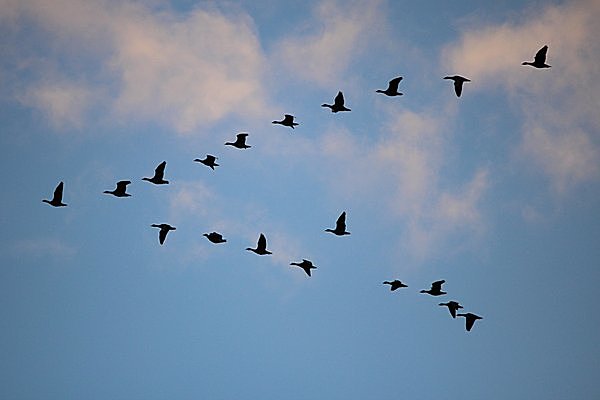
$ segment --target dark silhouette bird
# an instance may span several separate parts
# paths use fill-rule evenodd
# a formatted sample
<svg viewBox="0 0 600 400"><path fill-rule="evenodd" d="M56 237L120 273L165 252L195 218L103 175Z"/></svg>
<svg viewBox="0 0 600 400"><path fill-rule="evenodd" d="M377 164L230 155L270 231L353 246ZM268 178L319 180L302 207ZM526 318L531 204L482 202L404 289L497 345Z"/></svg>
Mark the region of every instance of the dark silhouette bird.
<svg viewBox="0 0 600 400"><path fill-rule="evenodd" d="M441 291L441 287L445 282L445 280L441 280L434 282L431 284L431 288L428 290L421 290L420 293L425 293L429 294L433 296L438 296L443 295L448 293Z"/></svg>
<svg viewBox="0 0 600 400"><path fill-rule="evenodd" d="M389 81L388 86L386 90L379 90L381 89L376 90L377 93L381 93L386 95L389 96L400 96L404 94L399 92L398 93L398 88L400 81L404 78L400 77L397 77Z"/></svg>
<svg viewBox="0 0 600 400"><path fill-rule="evenodd" d="M127 180L123 180L118 182L117 181L116 187L117 188L112 191L104 191L103 193L107 194L111 194L117 197L130 197L131 195L132 194L126 193L126 187L132 182Z"/></svg>
<svg viewBox="0 0 600 400"><path fill-rule="evenodd" d="M240 133L236 135L236 141L234 142L226 142L225 145L230 145L235 147L239 149L246 149L251 147L252 146L246 144L246 139L248 135L248 133Z"/></svg>
<svg viewBox="0 0 600 400"><path fill-rule="evenodd" d="M338 236L348 235L351 233L346 231L346 213L344 210L338 218L336 222L336 226L335 229L325 229L326 232L330 232Z"/></svg>
<svg viewBox="0 0 600 400"><path fill-rule="evenodd" d="M299 263L293 262L289 264L292 265L297 266L303 269L310 278L311 274L311 269L316 269L316 268L311 261L304 259Z"/></svg>
<svg viewBox="0 0 600 400"><path fill-rule="evenodd" d="M459 316L465 317L466 325L466 331L470 331L474 324L476 320L480 319L484 319L483 318L477 315L470 313L466 313L462 314L460 313L456 315Z"/></svg>
<svg viewBox="0 0 600 400"><path fill-rule="evenodd" d="M294 126L299 125L298 123L294 122L294 116L289 114L285 114L284 117L284 119L280 121L272 121L273 124L281 124L281 125L290 127L294 130Z"/></svg>
<svg viewBox="0 0 600 400"><path fill-rule="evenodd" d="M470 79L457 75L453 75L455 76L447 76L442 79L446 79L453 80L454 82L454 87L457 97L460 97L462 92L463 84L465 82L470 82Z"/></svg>
<svg viewBox="0 0 600 400"><path fill-rule="evenodd" d="M158 165L155 170L154 176L151 178L144 177L142 180L145 180L158 185L161 184L167 184L170 182L165 180L164 179L164 172L166 165L166 161L164 161Z"/></svg>
<svg viewBox="0 0 600 400"><path fill-rule="evenodd" d="M249 248L245 249L253 252L259 255L267 255L272 254L270 251L266 250L267 243L266 240L265 236L261 233L257 243L257 247L255 249Z"/></svg>
<svg viewBox="0 0 600 400"><path fill-rule="evenodd" d="M212 232L210 233L204 233L203 236L207 237L210 242L217 244L226 242L226 238L225 240L222 235L216 232Z"/></svg>
<svg viewBox="0 0 600 400"><path fill-rule="evenodd" d="M527 65L532 66L536 68L549 68L552 66L545 64L548 47L547 45L544 45L536 54L533 62L528 62L526 61L522 62L522 65Z"/></svg>
<svg viewBox="0 0 600 400"><path fill-rule="evenodd" d="M446 303L439 303L439 306L447 306L448 309L450 313L453 318L456 318L456 313L458 309L462 309L463 308L458 302L454 301L450 301Z"/></svg>
<svg viewBox="0 0 600 400"><path fill-rule="evenodd" d="M42 201L49 204L54 207L63 207L68 205L62 202L63 192L63 182L61 181L54 190L53 197L51 200L43 199Z"/></svg>
<svg viewBox="0 0 600 400"><path fill-rule="evenodd" d="M160 228L159 235L159 241L161 245L163 244L169 231L172 230L176 230L176 228L169 225L170 224L163 223L161 224L152 224L151 226L153 227Z"/></svg>
<svg viewBox="0 0 600 400"><path fill-rule="evenodd" d="M409 287L403 283L399 280L395 280L393 281L384 281L383 284L389 284L390 286L390 291L394 291L400 288L405 287Z"/></svg>
<svg viewBox="0 0 600 400"><path fill-rule="evenodd" d="M216 166L219 166L219 164L216 164L215 160L216 162L217 157L207 154L205 158L206 159L194 159L195 162L199 162L209 167L213 170L214 170Z"/></svg>
<svg viewBox="0 0 600 400"><path fill-rule="evenodd" d="M330 105L331 104L323 104L320 106L325 107L329 107L333 113L336 113L342 111L351 111L351 110L345 107L344 104L344 99L343 92L339 91L334 100L334 104Z"/></svg>

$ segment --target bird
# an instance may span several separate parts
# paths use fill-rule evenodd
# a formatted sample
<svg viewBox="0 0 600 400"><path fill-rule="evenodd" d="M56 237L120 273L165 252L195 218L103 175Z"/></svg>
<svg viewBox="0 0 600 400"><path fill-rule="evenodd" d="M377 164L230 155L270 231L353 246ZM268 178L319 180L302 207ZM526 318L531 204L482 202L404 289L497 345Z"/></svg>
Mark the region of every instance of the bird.
<svg viewBox="0 0 600 400"><path fill-rule="evenodd" d="M208 154L207 154L205 159L194 159L195 162L200 162L214 170L216 166L219 166L219 164L216 164L215 160L218 158L212 155Z"/></svg>
<svg viewBox="0 0 600 400"><path fill-rule="evenodd" d="M396 96L401 96L404 94L399 92L398 91L398 86L400 82L403 78L401 77L397 77L389 81L388 86L386 90L382 90L380 89L376 90L377 93L381 93L391 97Z"/></svg>
<svg viewBox="0 0 600 400"><path fill-rule="evenodd" d="M454 301L450 301L446 303L439 303L439 306L447 306L448 309L452 317L452 318L456 318L456 313L458 309L462 309L463 308L458 302Z"/></svg>
<svg viewBox="0 0 600 400"><path fill-rule="evenodd" d="M144 177L142 180L145 180L158 185L161 184L167 184L170 182L166 180L164 180L164 172L166 165L166 161L164 161L161 163L156 167L154 176L151 178Z"/></svg>
<svg viewBox="0 0 600 400"><path fill-rule="evenodd" d="M438 296L443 295L448 293L441 291L441 287L445 282L445 280L441 280L434 282L431 284L431 288L428 290L421 290L420 293L425 293L429 294L433 296Z"/></svg>
<svg viewBox="0 0 600 400"><path fill-rule="evenodd" d="M455 76L447 76L442 79L446 79L453 80L454 82L454 87L457 97L460 97L462 92L463 84L465 82L470 82L470 79L457 75L453 75Z"/></svg>
<svg viewBox="0 0 600 400"><path fill-rule="evenodd" d="M292 127L290 128L294 129L294 126L299 125L298 123L294 122L294 116L289 114L285 114L284 117L284 119L280 121L272 121L273 124L279 124L285 126Z"/></svg>
<svg viewBox="0 0 600 400"><path fill-rule="evenodd" d="M129 197L132 195L128 193L126 193L126 187L132 182L127 180L123 180L118 182L117 181L116 188L112 191L104 191L103 193L107 194L111 194L117 197Z"/></svg>
<svg viewBox="0 0 600 400"><path fill-rule="evenodd" d="M344 104L344 99L343 92L339 91L334 100L334 104L330 105L331 104L323 104L320 106L325 107L329 107L333 113L336 113L342 111L351 111L351 110L345 107Z"/></svg>
<svg viewBox="0 0 600 400"><path fill-rule="evenodd" d="M253 252L259 255L268 255L273 254L269 251L265 249L267 245L265 236L261 233L257 243L257 247L255 249L251 248L247 248L245 249Z"/></svg>
<svg viewBox="0 0 600 400"><path fill-rule="evenodd" d="M346 213L344 210L338 218L336 222L336 226L335 229L325 229L326 232L330 232L338 236L348 235L351 233L346 231Z"/></svg>
<svg viewBox="0 0 600 400"><path fill-rule="evenodd" d="M62 202L63 190L64 185L62 181L56 186L56 187L53 194L53 198L51 200L43 199L42 201L49 204L54 207L63 207L68 205Z"/></svg>
<svg viewBox="0 0 600 400"><path fill-rule="evenodd" d="M310 278L311 274L311 269L316 269L316 268L311 261L304 259L299 263L294 262L290 263L290 265L297 266L303 269Z"/></svg>
<svg viewBox="0 0 600 400"><path fill-rule="evenodd" d="M459 316L465 317L466 325L466 331L470 331L474 324L476 320L480 319L484 319L483 318L477 315L470 313L466 313L462 314L460 313L456 315Z"/></svg>
<svg viewBox="0 0 600 400"><path fill-rule="evenodd" d="M203 236L207 237L208 240L213 243L217 244L226 242L226 238L225 240L222 235L216 232L213 232L209 233L204 233Z"/></svg>
<svg viewBox="0 0 600 400"><path fill-rule="evenodd" d="M533 62L528 62L526 61L522 62L522 65L527 65L532 66L536 68L549 68L552 66L545 64L548 47L547 45L544 45L536 54Z"/></svg>
<svg viewBox="0 0 600 400"><path fill-rule="evenodd" d="M176 230L176 228L171 226L170 225L165 223L160 223L162 224L152 224L151 226L153 227L160 228L159 235L159 241L161 245L163 244L169 231L172 230Z"/></svg>
<svg viewBox="0 0 600 400"><path fill-rule="evenodd" d="M390 286L390 291L394 291L400 288L405 287L409 287L403 283L399 280L396 279L396 280L389 282L391 281L384 281L383 284L389 284Z"/></svg>
<svg viewBox="0 0 600 400"><path fill-rule="evenodd" d="M248 133L240 133L236 135L236 141L234 142L226 142L225 145L230 145L239 149L246 149L251 147L252 146L246 144L246 139L248 135Z"/></svg>

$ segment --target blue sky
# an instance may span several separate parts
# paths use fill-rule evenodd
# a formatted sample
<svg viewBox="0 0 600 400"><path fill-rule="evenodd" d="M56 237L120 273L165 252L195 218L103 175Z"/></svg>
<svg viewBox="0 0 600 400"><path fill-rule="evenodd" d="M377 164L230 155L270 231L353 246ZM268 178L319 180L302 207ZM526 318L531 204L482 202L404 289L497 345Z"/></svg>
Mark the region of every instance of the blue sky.
<svg viewBox="0 0 600 400"><path fill-rule="evenodd" d="M600 157L598 3L590 0L563 2L394 2L390 1L258 2L130 2L63 0L55 2L0 0L0 137L4 186L0 223L0 397L14 399L259 399L463 398L476 399L599 398L597 375L599 315L595 308L600 252ZM463 318L453 320L439 301L456 300L483 319L466 333ZM520 65L546 43L549 47L546 71ZM140 180L165 159L168 185L156 186ZM64 180L66 207L56 209L41 203ZM345 210L350 236L336 237L325 232ZM334 114L319 105L329 103L343 90L350 112ZM374 92L401 75L401 97L389 98ZM261 257L243 249L254 246L263 232L274 255ZM101 193L126 178L131 198L117 198ZM456 74L470 78L459 99L444 76ZM249 132L247 151L222 145L240 132ZM447 295L436 298L418 292L443 278ZM305 258L317 265L311 278L288 263ZM301 123L294 130L270 123L289 112ZM155 222L177 226L160 247ZM208 154L220 157L215 171L191 160ZM228 243L212 245L202 233L220 231ZM401 279L408 287L391 293L383 280Z"/></svg>

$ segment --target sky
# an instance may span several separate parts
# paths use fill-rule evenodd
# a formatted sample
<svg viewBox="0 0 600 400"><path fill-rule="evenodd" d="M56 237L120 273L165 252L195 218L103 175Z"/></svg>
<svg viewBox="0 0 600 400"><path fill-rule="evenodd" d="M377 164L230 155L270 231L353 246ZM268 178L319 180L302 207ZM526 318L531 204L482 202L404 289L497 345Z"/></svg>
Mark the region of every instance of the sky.
<svg viewBox="0 0 600 400"><path fill-rule="evenodd" d="M4 172L0 228L0 397L8 399L429 399L600 399L598 375L600 315L595 308L600 252L600 3L595 0L553 1L265 1L0 0L0 166ZM483 318L467 333L464 318L453 319L438 303L451 300ZM547 70L523 66L543 45L548 45ZM66 207L55 208L43 203L62 180ZM403 76L398 98L375 93L395 76ZM344 210L350 235L339 237L326 232ZM142 181L164 160L168 186ZM321 103L329 103L342 90L350 112L333 113ZM248 252L262 232L273 255L261 256ZM434 297L418 291L443 278L446 296ZM248 132L249 150L223 146L240 132ZM129 179L129 198L118 198L102 193ZM176 226L161 247L153 223ZM446 75L469 77L459 99ZM289 263L309 259L317 266L310 277ZM299 124L294 130L270 122L292 113ZM192 161L208 154L218 157L216 170ZM202 233L220 231L228 242L212 245ZM392 292L382 282L396 278L409 286Z"/></svg>

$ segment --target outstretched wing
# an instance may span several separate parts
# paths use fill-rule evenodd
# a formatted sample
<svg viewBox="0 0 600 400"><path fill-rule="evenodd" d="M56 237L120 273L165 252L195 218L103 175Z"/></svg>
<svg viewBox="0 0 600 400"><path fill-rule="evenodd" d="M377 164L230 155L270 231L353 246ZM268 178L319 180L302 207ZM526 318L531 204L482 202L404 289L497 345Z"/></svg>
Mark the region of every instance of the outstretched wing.
<svg viewBox="0 0 600 400"><path fill-rule="evenodd" d="M397 92L400 81L404 78L401 77L397 77L389 81L388 88L388 90L395 92Z"/></svg>
<svg viewBox="0 0 600 400"><path fill-rule="evenodd" d="M166 161L164 161L158 165L155 170L155 178L162 180L164 176L164 172L166 165Z"/></svg>
<svg viewBox="0 0 600 400"><path fill-rule="evenodd" d="M162 228L161 228L159 232L159 241L161 245L163 244L166 238L168 231L168 229Z"/></svg>
<svg viewBox="0 0 600 400"><path fill-rule="evenodd" d="M438 291L440 291L442 286L445 282L445 280L438 280L440 281L433 282L431 285L431 290Z"/></svg>
<svg viewBox="0 0 600 400"><path fill-rule="evenodd" d="M63 190L63 182L61 181L57 186L54 191L52 202L62 202Z"/></svg>
<svg viewBox="0 0 600 400"><path fill-rule="evenodd" d="M339 91L334 100L334 105L337 106L344 106L344 100L343 93L340 91Z"/></svg>
<svg viewBox="0 0 600 400"><path fill-rule="evenodd" d="M258 240L257 245L257 250L266 250L267 243L266 240L265 236L261 233Z"/></svg>
<svg viewBox="0 0 600 400"><path fill-rule="evenodd" d="M458 80L458 79L454 81L454 87L457 97L460 97L462 92L463 82L462 80Z"/></svg>
<svg viewBox="0 0 600 400"><path fill-rule="evenodd" d="M549 46L545 45L536 53L534 62L537 64L543 64L545 63L548 47Z"/></svg>
<svg viewBox="0 0 600 400"><path fill-rule="evenodd" d="M131 183L131 181L125 180L117 182L117 184L116 191L120 191L124 193L126 190L126 186Z"/></svg>
<svg viewBox="0 0 600 400"><path fill-rule="evenodd" d="M338 218L336 222L336 230L339 231L344 232L346 229L346 212L344 211Z"/></svg>

